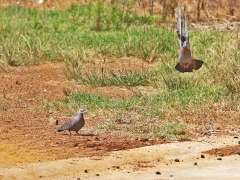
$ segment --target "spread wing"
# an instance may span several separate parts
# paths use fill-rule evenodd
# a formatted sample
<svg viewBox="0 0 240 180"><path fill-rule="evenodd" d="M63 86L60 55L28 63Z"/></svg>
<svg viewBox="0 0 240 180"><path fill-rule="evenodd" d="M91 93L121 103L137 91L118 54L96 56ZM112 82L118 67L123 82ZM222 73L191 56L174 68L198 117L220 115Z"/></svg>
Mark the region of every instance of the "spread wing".
<svg viewBox="0 0 240 180"><path fill-rule="evenodd" d="M188 28L187 24L186 11L184 8L184 25L185 37L185 41L187 41L187 43L189 46L190 48L189 37Z"/></svg>
<svg viewBox="0 0 240 180"><path fill-rule="evenodd" d="M181 9L182 8L178 7L177 16L177 25L176 29L177 27L177 31L179 38L179 43L181 49L182 46L182 32L181 17Z"/></svg>

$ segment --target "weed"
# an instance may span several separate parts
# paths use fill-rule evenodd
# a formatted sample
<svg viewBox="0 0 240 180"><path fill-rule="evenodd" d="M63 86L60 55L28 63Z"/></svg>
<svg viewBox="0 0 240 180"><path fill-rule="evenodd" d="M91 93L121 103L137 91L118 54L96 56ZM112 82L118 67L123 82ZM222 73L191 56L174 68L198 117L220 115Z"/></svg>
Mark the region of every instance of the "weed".
<svg viewBox="0 0 240 180"><path fill-rule="evenodd" d="M1 110L7 111L8 110L8 106L6 105L1 105L0 107L0 111Z"/></svg>
<svg viewBox="0 0 240 180"><path fill-rule="evenodd" d="M139 125L134 128L128 128L128 130L133 131L139 135L141 136L150 137L156 137L165 138L178 137L179 139L183 138L188 139L186 133L187 132L186 125L174 122L168 121L170 122L160 123L158 125L154 124L146 125L147 126L141 125L139 127Z"/></svg>

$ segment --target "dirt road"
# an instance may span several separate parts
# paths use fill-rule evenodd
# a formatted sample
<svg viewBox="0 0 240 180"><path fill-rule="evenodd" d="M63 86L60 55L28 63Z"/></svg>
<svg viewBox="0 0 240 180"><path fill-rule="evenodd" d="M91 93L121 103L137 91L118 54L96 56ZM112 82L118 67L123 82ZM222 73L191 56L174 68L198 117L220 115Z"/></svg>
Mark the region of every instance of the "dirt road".
<svg viewBox="0 0 240 180"><path fill-rule="evenodd" d="M219 150L223 153L219 155L214 154L212 155L201 152L216 148L220 149L226 147L234 151L236 149L228 147L233 147L238 144L238 139L234 139L232 136L222 137L213 136L211 137L207 137L191 142L176 142L139 148L128 150L112 152L104 156L93 156L90 158L73 158L65 160L60 160L48 162L28 163L24 163L13 167L3 168L0 169L0 179L75 179L79 178L82 180L86 179L91 180L127 180L138 180L142 179L147 180L174 179L240 179L240 156L236 154L229 156L223 156L228 153L225 149ZM179 163L173 160L179 158ZM201 154L205 156L205 158L201 158ZM217 158L222 158L222 160L217 160ZM161 174L156 174L157 171Z"/></svg>

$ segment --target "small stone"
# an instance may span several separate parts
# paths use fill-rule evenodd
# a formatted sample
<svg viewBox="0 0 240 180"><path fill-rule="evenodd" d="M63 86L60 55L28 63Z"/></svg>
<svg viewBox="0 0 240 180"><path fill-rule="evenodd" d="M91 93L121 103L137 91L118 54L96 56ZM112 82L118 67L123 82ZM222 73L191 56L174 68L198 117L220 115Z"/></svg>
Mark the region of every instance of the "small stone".
<svg viewBox="0 0 240 180"><path fill-rule="evenodd" d="M17 85L21 85L21 81L20 83L17 79L16 83Z"/></svg>
<svg viewBox="0 0 240 180"><path fill-rule="evenodd" d="M50 117L49 121L49 125L58 125L58 120L56 120L52 117Z"/></svg>
<svg viewBox="0 0 240 180"><path fill-rule="evenodd" d="M101 176L98 174L96 174L96 176Z"/></svg>
<svg viewBox="0 0 240 180"><path fill-rule="evenodd" d="M81 180L78 176L77 180Z"/></svg>
<svg viewBox="0 0 240 180"><path fill-rule="evenodd" d="M118 151L118 148L114 148L116 149L113 149L113 151Z"/></svg>
<svg viewBox="0 0 240 180"><path fill-rule="evenodd" d="M175 162L179 162L181 161L177 158L175 158L174 160Z"/></svg>
<svg viewBox="0 0 240 180"><path fill-rule="evenodd" d="M202 154L201 153L201 158L205 158L206 157Z"/></svg>
<svg viewBox="0 0 240 180"><path fill-rule="evenodd" d="M234 136L235 139L238 139L238 136Z"/></svg>
<svg viewBox="0 0 240 180"><path fill-rule="evenodd" d="M157 176L158 175L160 175L162 174L158 171L156 171Z"/></svg>
<svg viewBox="0 0 240 180"><path fill-rule="evenodd" d="M222 160L222 158L217 158L217 160Z"/></svg>
<svg viewBox="0 0 240 180"><path fill-rule="evenodd" d="M120 166L117 166L113 165L112 168L120 169Z"/></svg>
<svg viewBox="0 0 240 180"><path fill-rule="evenodd" d="M224 156L224 154L219 154L219 156Z"/></svg>
<svg viewBox="0 0 240 180"><path fill-rule="evenodd" d="M194 162L194 165L197 165L197 162Z"/></svg>
<svg viewBox="0 0 240 180"><path fill-rule="evenodd" d="M208 134L213 134L217 133L213 131L215 130L210 129L212 130L208 130L207 133Z"/></svg>
<svg viewBox="0 0 240 180"><path fill-rule="evenodd" d="M173 175L170 175L170 177L173 177Z"/></svg>
<svg viewBox="0 0 240 180"><path fill-rule="evenodd" d="M235 153L239 155L240 155L240 152Z"/></svg>
<svg viewBox="0 0 240 180"><path fill-rule="evenodd" d="M238 141L238 144L240 144L240 141Z"/></svg>
<svg viewBox="0 0 240 180"><path fill-rule="evenodd" d="M85 168L84 173L88 173L88 170L86 169Z"/></svg>

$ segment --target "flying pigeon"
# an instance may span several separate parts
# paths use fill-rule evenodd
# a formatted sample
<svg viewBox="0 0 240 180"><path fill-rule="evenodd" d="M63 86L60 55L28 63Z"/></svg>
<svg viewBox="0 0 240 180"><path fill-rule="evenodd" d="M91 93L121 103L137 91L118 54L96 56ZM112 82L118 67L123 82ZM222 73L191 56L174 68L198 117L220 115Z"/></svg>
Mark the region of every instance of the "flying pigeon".
<svg viewBox="0 0 240 180"><path fill-rule="evenodd" d="M178 7L177 16L176 27L176 31L180 40L180 48L179 61L177 65L176 64L175 69L183 73L186 72L191 72L194 70L192 69L197 70L201 67L204 62L200 60L194 59L191 52L190 47L188 30L187 23L186 15L186 11L184 9L184 25L185 33L183 36L182 30L181 11L180 7Z"/></svg>
<svg viewBox="0 0 240 180"><path fill-rule="evenodd" d="M59 126L58 132L64 131L65 130L69 130L70 135L71 135L71 131L77 131L75 132L79 135L78 131L84 126L85 122L83 115L84 111L83 109L80 109L78 113L78 115L77 115L73 117L72 117L68 120L60 127Z"/></svg>

